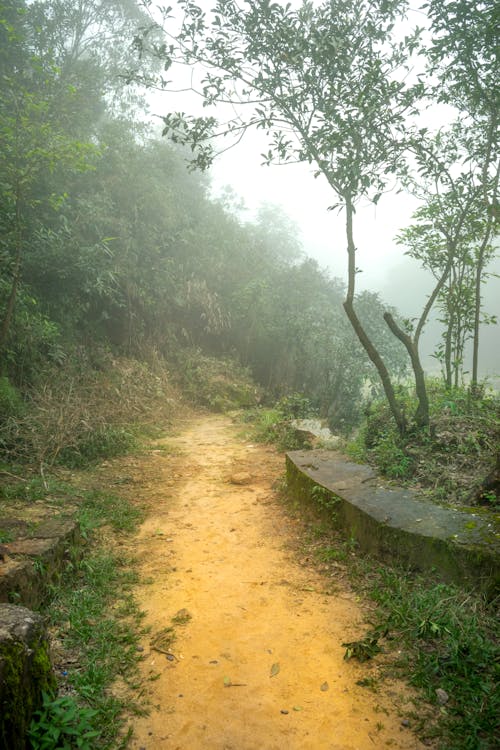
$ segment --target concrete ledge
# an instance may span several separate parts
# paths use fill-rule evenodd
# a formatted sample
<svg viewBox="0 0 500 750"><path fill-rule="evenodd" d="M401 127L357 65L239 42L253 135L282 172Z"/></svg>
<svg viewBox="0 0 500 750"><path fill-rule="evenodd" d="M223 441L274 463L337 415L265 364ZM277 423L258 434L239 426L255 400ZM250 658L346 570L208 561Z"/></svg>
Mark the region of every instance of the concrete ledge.
<svg viewBox="0 0 500 750"><path fill-rule="evenodd" d="M0 563L0 602L11 602L35 609L41 604L47 583L55 580L80 541L80 531L78 523L74 519L58 518L43 521L34 532L35 536L18 538L17 540L2 545L3 554Z"/></svg>
<svg viewBox="0 0 500 750"><path fill-rule="evenodd" d="M385 486L370 467L349 461L332 451L291 451L286 458L288 488L296 501L312 508L326 521L355 539L361 550L371 553L385 560L398 561L418 570L431 570L444 580L475 585L491 595L498 591L500 579L500 535L498 531L498 516L475 508L457 510L440 506L426 500L413 491Z"/></svg>

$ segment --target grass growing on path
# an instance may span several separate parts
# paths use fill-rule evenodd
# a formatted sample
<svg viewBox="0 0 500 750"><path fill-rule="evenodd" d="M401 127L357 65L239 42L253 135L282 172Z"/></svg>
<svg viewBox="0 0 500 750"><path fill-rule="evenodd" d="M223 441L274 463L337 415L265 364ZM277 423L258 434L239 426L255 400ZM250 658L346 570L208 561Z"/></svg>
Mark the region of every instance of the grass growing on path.
<svg viewBox="0 0 500 750"><path fill-rule="evenodd" d="M423 691L426 701L438 705L439 720L433 730L428 727L422 717L414 716L421 736L438 737L441 748L459 750L492 750L500 745L498 718L500 714L500 693L498 689L498 679L500 675L500 652L494 603L487 603L482 596L453 586L440 583L430 584L425 578L387 567L376 568L368 587L368 594L377 605L375 626L388 630L394 642L403 647L402 656L395 665L402 674L410 679L410 683Z"/></svg>

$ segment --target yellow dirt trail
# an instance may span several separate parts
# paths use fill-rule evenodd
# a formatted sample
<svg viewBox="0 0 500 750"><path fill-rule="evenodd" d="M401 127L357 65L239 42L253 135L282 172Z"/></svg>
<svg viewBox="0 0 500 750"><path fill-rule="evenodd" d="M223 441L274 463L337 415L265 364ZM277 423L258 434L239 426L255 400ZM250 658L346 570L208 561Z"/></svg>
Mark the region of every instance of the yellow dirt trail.
<svg viewBox="0 0 500 750"><path fill-rule="evenodd" d="M238 429L227 417L205 416L193 420L179 436L165 441L174 453L162 451L161 440L140 490L148 499L149 515L133 544L143 582L136 593L151 631L145 638L142 667L152 708L149 716L134 720L133 750L375 750L379 748L424 748L401 723L409 695L401 685L383 683L378 694L355 683L370 674L363 666L343 660L342 642L358 639L365 632L362 609L351 592L339 584L335 594L327 595L328 580L299 564L289 546L295 527L278 503L273 485L284 472L283 457L267 446L251 445L238 437ZM175 626L176 640L170 645L156 636L171 624L179 610L187 610L186 621Z"/></svg>

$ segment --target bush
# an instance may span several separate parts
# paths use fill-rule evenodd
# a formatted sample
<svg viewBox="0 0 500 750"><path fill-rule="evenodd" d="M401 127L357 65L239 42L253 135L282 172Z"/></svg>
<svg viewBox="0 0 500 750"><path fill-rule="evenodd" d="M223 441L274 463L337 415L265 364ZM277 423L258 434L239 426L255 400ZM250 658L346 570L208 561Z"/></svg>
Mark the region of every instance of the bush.
<svg viewBox="0 0 500 750"><path fill-rule="evenodd" d="M134 424L146 425L150 422L157 425L161 419L167 420L179 399L171 384L165 365L160 363L153 369L134 360L110 358L99 372L88 365L86 360L75 356L62 367L57 367L46 373L46 380L31 388L23 414L4 423L0 428L0 455L10 462L22 461L50 465L58 462L73 468L79 468L103 458L114 456L129 449L134 443Z"/></svg>
<svg viewBox="0 0 500 750"><path fill-rule="evenodd" d="M43 700L43 708L36 713L29 732L29 737L33 750L86 750L93 750L95 746L95 738L99 736L100 732L95 730L93 723L98 711L87 708L82 708L73 696L62 696L55 699L44 693Z"/></svg>
<svg viewBox="0 0 500 750"><path fill-rule="evenodd" d="M402 439L395 427L389 408L385 400L373 402L367 410L365 423L354 440L347 446L347 451L354 459L370 461L388 477L401 480L411 479L430 494L435 501L470 505L483 504L491 507L499 502L495 491L480 492L482 480L494 473L498 450L498 429L500 421L500 398L482 387L473 394L467 388L447 389L441 381L428 380L428 391L430 403L431 429L409 431ZM400 402L405 413L412 414L415 408L415 400L412 395L401 391Z"/></svg>
<svg viewBox="0 0 500 750"><path fill-rule="evenodd" d="M21 416L24 410L24 403L20 393L10 382L8 378L3 375L0 379L0 421L10 418Z"/></svg>
<svg viewBox="0 0 500 750"><path fill-rule="evenodd" d="M83 468L92 464L105 457L109 458L123 454L134 447L136 440L134 435L124 428L105 426L95 430L85 430L80 436L76 436L73 444L65 446L59 453L56 462L69 468Z"/></svg>
<svg viewBox="0 0 500 750"><path fill-rule="evenodd" d="M217 412L223 412L237 409L254 407L260 399L260 391L251 378L249 371L231 358L217 359L203 355L199 349L188 349L180 352L177 356L175 364L178 371L181 386L186 397L194 403L208 408Z"/></svg>

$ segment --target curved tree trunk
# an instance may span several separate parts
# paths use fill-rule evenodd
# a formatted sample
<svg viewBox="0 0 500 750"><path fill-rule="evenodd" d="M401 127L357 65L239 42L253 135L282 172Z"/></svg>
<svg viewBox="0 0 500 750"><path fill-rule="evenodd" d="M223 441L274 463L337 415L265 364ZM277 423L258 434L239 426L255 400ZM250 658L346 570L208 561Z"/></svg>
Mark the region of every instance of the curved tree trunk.
<svg viewBox="0 0 500 750"><path fill-rule="evenodd" d="M399 327L390 313L384 313L384 319L392 332L405 346L410 357L414 374L416 394L418 401L418 406L414 416L415 422L419 428L428 427L430 423L428 398L425 381L425 375L420 360L418 348L413 339Z"/></svg>
<svg viewBox="0 0 500 750"><path fill-rule="evenodd" d="M345 197L346 203L346 224L348 259L348 286L346 298L343 304L346 314L359 340L378 372L393 416L401 436L405 434L407 425L405 417L397 401L390 375L379 353L364 329L354 309L354 300L356 267L355 263L356 251L353 233L353 219L354 209L350 195Z"/></svg>

